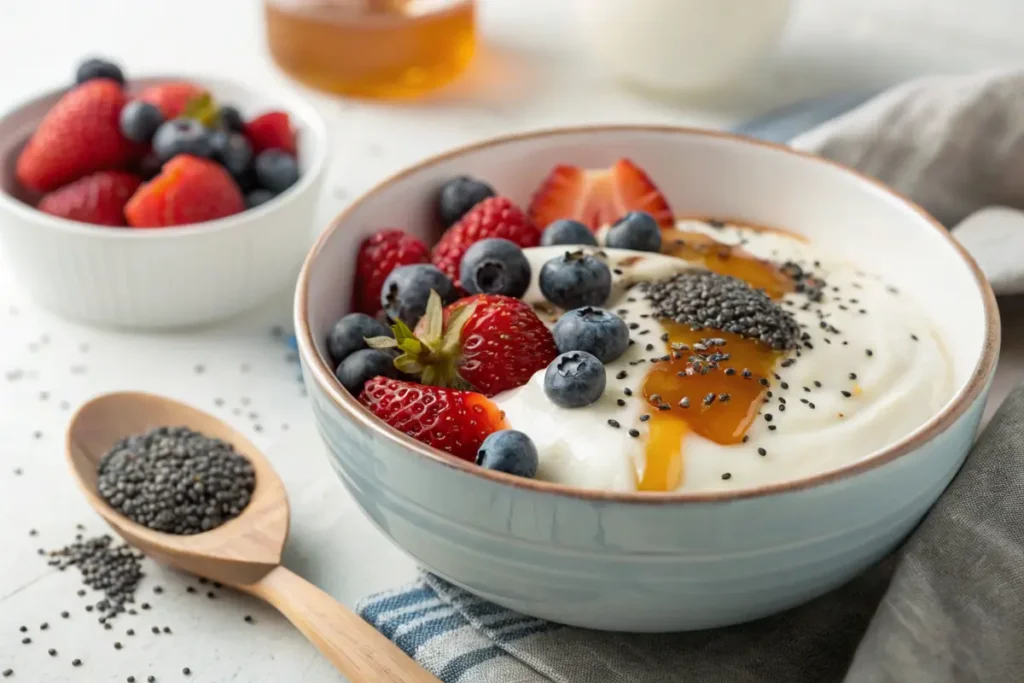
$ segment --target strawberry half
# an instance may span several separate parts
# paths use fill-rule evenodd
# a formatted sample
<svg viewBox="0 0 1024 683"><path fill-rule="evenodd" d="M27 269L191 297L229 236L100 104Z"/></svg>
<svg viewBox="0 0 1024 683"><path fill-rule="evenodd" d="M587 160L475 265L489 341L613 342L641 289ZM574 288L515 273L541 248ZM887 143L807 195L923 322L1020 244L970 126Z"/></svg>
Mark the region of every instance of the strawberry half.
<svg viewBox="0 0 1024 683"><path fill-rule="evenodd" d="M381 309L380 297L383 284L388 275L398 266L430 262L430 250L421 240L398 229L388 229L374 234L363 242L357 255L355 279L353 285L353 310L373 316Z"/></svg>
<svg viewBox="0 0 1024 683"><path fill-rule="evenodd" d="M91 173L102 170L124 168L143 149L122 136L119 126L119 116L126 99L119 84L110 79L95 79L69 90L48 112L18 157L16 165L16 177L23 187L41 192L48 192Z"/></svg>
<svg viewBox="0 0 1024 683"><path fill-rule="evenodd" d="M488 238L502 238L510 240L522 248L538 246L540 239L540 231L509 198L499 196L485 199L477 204L454 225L446 231L433 250L433 263L459 287L459 273L461 260L467 249L476 242Z"/></svg>
<svg viewBox="0 0 1024 683"><path fill-rule="evenodd" d="M122 171L100 171L77 180L43 196L37 207L42 212L68 219L96 225L117 226L126 226L124 207L141 184L141 179L134 174Z"/></svg>
<svg viewBox="0 0 1024 683"><path fill-rule="evenodd" d="M201 99L207 92L203 87L187 82L169 82L148 87L139 94L139 99L154 105L160 109L164 119L168 121L183 115L191 104Z"/></svg>
<svg viewBox="0 0 1024 683"><path fill-rule="evenodd" d="M675 216L664 196L643 170L628 159L620 159L608 169L586 169L569 165L556 165L533 196L527 214L534 223L542 228L559 219L573 219L584 223L595 232L603 226L611 224L630 211L648 212L663 229L670 229L675 227Z"/></svg>
<svg viewBox="0 0 1024 683"><path fill-rule="evenodd" d="M505 428L504 414L492 401L478 393L417 384L383 377L376 377L367 383L357 399L376 416L392 427L421 442L473 463L479 448L488 435Z"/></svg>
<svg viewBox="0 0 1024 683"><path fill-rule="evenodd" d="M374 348L396 348L403 353L395 361L396 367L403 372L419 377L424 384L475 390L489 397L526 384L537 371L546 368L558 353L552 334L529 305L518 299L500 295L482 294L463 299L443 308L440 297L436 292L431 292L426 311L413 333L401 320L393 327L395 337L376 337L367 341Z"/></svg>

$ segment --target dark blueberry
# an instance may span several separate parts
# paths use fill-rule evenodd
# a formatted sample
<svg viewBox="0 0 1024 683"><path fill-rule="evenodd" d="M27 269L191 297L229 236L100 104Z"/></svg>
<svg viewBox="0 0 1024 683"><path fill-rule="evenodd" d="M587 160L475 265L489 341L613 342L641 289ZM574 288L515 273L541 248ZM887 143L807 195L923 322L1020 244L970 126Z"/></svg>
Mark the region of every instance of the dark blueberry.
<svg viewBox="0 0 1024 683"><path fill-rule="evenodd" d="M604 309L589 306L569 311L560 317L552 331L559 352L584 351L594 356L604 363L610 362L621 356L629 346L629 330L625 322L617 316Z"/></svg>
<svg viewBox="0 0 1024 683"><path fill-rule="evenodd" d="M253 150L247 139L241 134L222 131L215 131L210 134L210 142L213 152L213 158L230 172L233 176L238 177L245 172L253 158Z"/></svg>
<svg viewBox="0 0 1024 683"><path fill-rule="evenodd" d="M382 336L393 337L391 330L385 325L374 318L363 313L351 313L343 317L334 325L329 334L327 340L328 349L335 364L339 363L355 351L366 348L365 338Z"/></svg>
<svg viewBox="0 0 1024 683"><path fill-rule="evenodd" d="M477 204L485 199L495 196L495 191L487 184L466 176L458 176L445 183L440 190L438 201L439 213L444 227L449 227L458 221Z"/></svg>
<svg viewBox="0 0 1024 683"><path fill-rule="evenodd" d="M164 123L158 128L153 138L153 150L161 161L166 161L179 154L189 154L206 158L210 157L213 152L209 131L196 119L182 117Z"/></svg>
<svg viewBox="0 0 1024 683"><path fill-rule="evenodd" d="M611 292L611 273L607 265L593 256L580 251L568 252L545 263L540 273L539 282L541 290L546 299L557 306L567 310L589 306L601 306L605 301Z"/></svg>
<svg viewBox="0 0 1024 683"><path fill-rule="evenodd" d="M427 264L414 264L398 267L389 274L382 287L381 296L381 306L392 320L401 320L413 328L425 312L431 289L436 291L445 304L455 301L458 295L452 282L437 267Z"/></svg>
<svg viewBox="0 0 1024 683"><path fill-rule="evenodd" d="M280 149L269 149L262 152L255 158L254 167L260 183L263 187L277 193L281 193L296 183L299 177L299 173L296 160L292 156Z"/></svg>
<svg viewBox="0 0 1024 683"><path fill-rule="evenodd" d="M531 276L531 268L528 260L520 247L508 239L490 238L476 242L467 249L461 261L460 278L463 287L470 293L500 294L517 298L521 297L529 287Z"/></svg>
<svg viewBox="0 0 1024 683"><path fill-rule="evenodd" d="M537 450L531 439L524 433L514 430L502 430L490 434L484 441L476 455L476 464L485 468L527 478L532 478L536 475L539 460Z"/></svg>
<svg viewBox="0 0 1024 683"><path fill-rule="evenodd" d="M610 248L617 248L651 252L660 252L662 240L659 226L650 214L640 211L633 211L626 214L610 227L605 240L605 245Z"/></svg>
<svg viewBox="0 0 1024 683"><path fill-rule="evenodd" d="M564 408L576 408L589 405L597 401L604 392L606 384L605 368L596 357L586 352L572 351L560 355L550 363L545 373L544 382L545 393L552 402Z"/></svg>
<svg viewBox="0 0 1024 683"><path fill-rule="evenodd" d="M247 193L258 189L262 189L254 169L251 166L240 174L235 176L235 180L242 192Z"/></svg>
<svg viewBox="0 0 1024 683"><path fill-rule="evenodd" d="M93 79L105 78L114 80L124 86L125 80L124 76L118 65L106 60L98 58L90 58L81 63L78 67L76 73L76 83L80 84Z"/></svg>
<svg viewBox="0 0 1024 683"><path fill-rule="evenodd" d="M245 199L247 208L251 209L266 203L275 197L276 195L268 190L262 189L255 189L246 194Z"/></svg>
<svg viewBox="0 0 1024 683"><path fill-rule="evenodd" d="M569 219L562 219L551 222L542 232L541 246L570 245L584 245L597 246L597 241L592 231L583 223Z"/></svg>
<svg viewBox="0 0 1024 683"><path fill-rule="evenodd" d="M361 349L346 357L337 367L335 374L340 383L354 396L358 396L366 382L378 376L396 377L397 373L394 364L394 355L387 351L376 349Z"/></svg>
<svg viewBox="0 0 1024 683"><path fill-rule="evenodd" d="M245 127L245 122L239 110L233 106L228 105L221 106L218 112L218 119L220 126L227 130L242 133Z"/></svg>
<svg viewBox="0 0 1024 683"><path fill-rule="evenodd" d="M165 120L159 108L152 104L141 100L134 100L127 103L121 110L119 121L120 131L126 138L139 143L149 143L156 131Z"/></svg>

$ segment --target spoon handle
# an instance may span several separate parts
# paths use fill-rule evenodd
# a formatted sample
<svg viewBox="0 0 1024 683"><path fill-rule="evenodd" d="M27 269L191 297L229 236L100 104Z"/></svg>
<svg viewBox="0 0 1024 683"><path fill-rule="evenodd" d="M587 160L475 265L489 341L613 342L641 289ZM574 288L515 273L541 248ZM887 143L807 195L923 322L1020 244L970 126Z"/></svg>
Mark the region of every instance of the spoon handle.
<svg viewBox="0 0 1024 683"><path fill-rule="evenodd" d="M245 587L247 591L274 606L353 683L441 683L438 679L428 672L364 620L315 586L280 565L271 571L258 582Z"/></svg>

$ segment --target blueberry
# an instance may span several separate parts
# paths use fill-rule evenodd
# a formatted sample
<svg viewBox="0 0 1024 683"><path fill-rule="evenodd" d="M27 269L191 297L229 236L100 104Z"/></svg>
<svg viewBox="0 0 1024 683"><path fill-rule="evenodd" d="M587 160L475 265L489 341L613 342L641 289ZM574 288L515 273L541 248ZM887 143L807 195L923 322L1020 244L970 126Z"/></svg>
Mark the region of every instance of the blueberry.
<svg viewBox="0 0 1024 683"><path fill-rule="evenodd" d="M443 185L440 191L438 202L440 217L445 227L449 227L458 221L477 204L487 198L495 196L495 191L485 183L466 176L458 176L450 180Z"/></svg>
<svg viewBox="0 0 1024 683"><path fill-rule="evenodd" d="M240 111L236 107L227 105L219 107L218 114L218 120L221 126L226 130L240 133L244 131L245 123Z"/></svg>
<svg viewBox="0 0 1024 683"><path fill-rule="evenodd" d="M256 157L254 165L257 176L261 185L265 188L277 193L282 193L298 181L299 173L296 161L292 156L280 149L269 149L262 152Z"/></svg>
<svg viewBox="0 0 1024 683"><path fill-rule="evenodd" d="M235 176L235 180L242 192L247 193L258 189L262 189L254 169L251 166L241 173Z"/></svg>
<svg viewBox="0 0 1024 683"><path fill-rule="evenodd" d="M78 67L76 73L76 83L80 84L89 80L102 78L111 79L122 85L125 83L125 78L119 66L112 62L103 59L95 58L90 58L81 63Z"/></svg>
<svg viewBox="0 0 1024 683"><path fill-rule="evenodd" d="M597 241L592 231L584 224L578 221L567 219L560 219L549 224L542 233L541 246L570 245L584 245L597 246Z"/></svg>
<svg viewBox="0 0 1024 683"><path fill-rule="evenodd" d="M381 293L381 306L392 320L401 320L413 328L425 312L431 289L436 291L445 305L456 300L458 296L453 283L435 266L427 264L414 264L399 267L393 270L384 281Z"/></svg>
<svg viewBox="0 0 1024 683"><path fill-rule="evenodd" d="M127 103L121 110L119 121L121 133L130 140L140 143L149 143L156 131L165 120L159 108L152 104L141 100L134 100Z"/></svg>
<svg viewBox="0 0 1024 683"><path fill-rule="evenodd" d="M235 177L242 175L248 167L253 157L253 150L248 140L241 134L222 131L215 131L210 134L210 143L213 150L213 158L230 172Z"/></svg>
<svg viewBox="0 0 1024 683"><path fill-rule="evenodd" d="M266 203L275 197L276 195L268 190L262 189L255 189L245 195L245 200L247 208L252 209Z"/></svg>
<svg viewBox="0 0 1024 683"><path fill-rule="evenodd" d="M559 352L584 351L594 356L603 363L608 363L620 357L629 346L629 331L625 321L605 309L587 306L569 311L558 320L552 331Z"/></svg>
<svg viewBox="0 0 1024 683"><path fill-rule="evenodd" d="M489 238L474 243L465 253L461 261L460 278L463 287L470 293L500 294L517 298L521 297L529 287L531 276L531 268L528 260L520 247L509 240L498 238Z"/></svg>
<svg viewBox="0 0 1024 683"><path fill-rule="evenodd" d="M597 401L604 392L606 384L605 368L597 358L589 353L581 351L572 351L559 355L549 364L544 377L544 390L548 398L557 405L566 408L576 408L589 405Z"/></svg>
<svg viewBox="0 0 1024 683"><path fill-rule="evenodd" d="M660 252L662 242L660 228L652 216L646 212L638 211L633 211L626 214L610 227L606 237L605 243L607 247L650 252Z"/></svg>
<svg viewBox="0 0 1024 683"><path fill-rule="evenodd" d="M328 336L327 343L329 352L334 363L339 363L355 351L366 348L365 338L382 336L393 337L391 330L384 324L372 317L363 313L351 313L341 318L333 327Z"/></svg>
<svg viewBox="0 0 1024 683"><path fill-rule="evenodd" d="M545 263L540 273L539 282L542 293L548 301L564 309L569 310L586 306L601 306L605 301L611 292L611 273L607 265L593 256L580 251L566 253Z"/></svg>
<svg viewBox="0 0 1024 683"><path fill-rule="evenodd" d="M180 154L188 154L207 158L212 156L213 151L210 139L210 135L206 128L196 119L182 117L161 124L153 137L153 150L161 161L166 161Z"/></svg>
<svg viewBox="0 0 1024 683"><path fill-rule="evenodd" d="M514 430L501 430L490 434L483 442L476 455L476 464L485 468L527 478L533 478L536 474L539 462L538 454L535 446L530 438L522 432Z"/></svg>
<svg viewBox="0 0 1024 683"><path fill-rule="evenodd" d="M375 349L361 349L346 357L338 366L335 372L336 377L346 390L354 396L358 396L366 382L378 376L397 377L397 372L394 365L394 355L386 351Z"/></svg>

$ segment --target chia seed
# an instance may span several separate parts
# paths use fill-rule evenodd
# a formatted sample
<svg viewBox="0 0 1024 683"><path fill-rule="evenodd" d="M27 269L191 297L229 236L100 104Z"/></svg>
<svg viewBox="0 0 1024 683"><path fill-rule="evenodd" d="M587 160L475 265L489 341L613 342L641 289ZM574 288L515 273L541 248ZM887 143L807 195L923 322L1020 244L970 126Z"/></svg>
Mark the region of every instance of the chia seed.
<svg viewBox="0 0 1024 683"><path fill-rule="evenodd" d="M848 398L852 397L852 393L846 390L842 390L841 393L844 397Z"/></svg>
<svg viewBox="0 0 1024 683"><path fill-rule="evenodd" d="M642 414L639 418L640 422L645 422L649 420L651 415L647 414Z"/></svg>
<svg viewBox="0 0 1024 683"><path fill-rule="evenodd" d="M757 451L760 456L766 456L767 452L765 448L761 447L760 446L757 450Z"/></svg>
<svg viewBox="0 0 1024 683"><path fill-rule="evenodd" d="M629 436L635 438L639 437L640 434L638 430L634 429L631 428L628 432Z"/></svg>
<svg viewBox="0 0 1024 683"><path fill-rule="evenodd" d="M687 271L659 282L642 284L643 292L659 316L691 327L696 330L707 329L720 330L759 340L777 350L790 350L799 346L800 330L792 315L773 301L761 290L754 289L741 279L704 271Z"/></svg>
<svg viewBox="0 0 1024 683"><path fill-rule="evenodd" d="M73 565L80 571L83 584L101 592L105 595L96 605L86 605L86 610L91 612L97 607L105 613L104 621L124 612L128 603L134 602L134 595L143 576L142 567L142 555L125 544L114 545L110 534L77 541L59 550L49 553L59 570ZM66 619L70 614L63 610L59 616Z"/></svg>
<svg viewBox="0 0 1024 683"><path fill-rule="evenodd" d="M160 427L145 434L124 438L101 460L98 470L98 492L109 504L130 519L154 530L181 535L197 534L217 527L240 514L248 504L255 486L255 473L250 462L226 442L208 437L183 427Z"/></svg>
<svg viewBox="0 0 1024 683"><path fill-rule="evenodd" d="M690 402L688 397L684 397L678 402L679 407L684 408L684 409L689 407L690 403Z"/></svg>
<svg viewBox="0 0 1024 683"><path fill-rule="evenodd" d="M623 407L627 404L626 403L624 399L619 398L615 401L619 407Z"/></svg>
<svg viewBox="0 0 1024 683"><path fill-rule="evenodd" d="M723 480L727 480L731 479L731 473L727 472L726 472L721 475L721 479Z"/></svg>
<svg viewBox="0 0 1024 683"><path fill-rule="evenodd" d="M620 427L620 423L616 420L612 419L608 419L607 423L612 427L616 429Z"/></svg>

